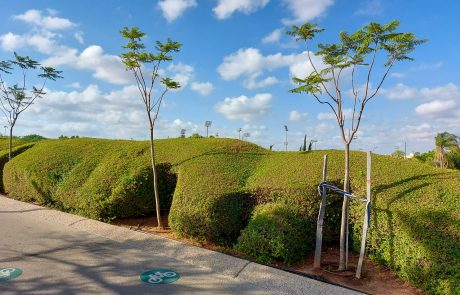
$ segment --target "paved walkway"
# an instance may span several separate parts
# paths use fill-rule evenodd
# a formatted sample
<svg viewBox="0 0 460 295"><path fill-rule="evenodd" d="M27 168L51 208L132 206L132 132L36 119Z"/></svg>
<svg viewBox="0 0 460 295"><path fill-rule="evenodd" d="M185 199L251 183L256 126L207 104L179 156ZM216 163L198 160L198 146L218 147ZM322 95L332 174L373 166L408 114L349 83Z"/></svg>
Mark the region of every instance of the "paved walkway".
<svg viewBox="0 0 460 295"><path fill-rule="evenodd" d="M230 256L185 244L161 237L146 234L34 205L16 201L0 195L0 268L15 267L23 270L23 275L8 281L0 282L0 294L6 294L361 294L356 292ZM164 268L176 271L181 275L179 280L170 284L152 285L139 281L139 275L146 270Z"/></svg>

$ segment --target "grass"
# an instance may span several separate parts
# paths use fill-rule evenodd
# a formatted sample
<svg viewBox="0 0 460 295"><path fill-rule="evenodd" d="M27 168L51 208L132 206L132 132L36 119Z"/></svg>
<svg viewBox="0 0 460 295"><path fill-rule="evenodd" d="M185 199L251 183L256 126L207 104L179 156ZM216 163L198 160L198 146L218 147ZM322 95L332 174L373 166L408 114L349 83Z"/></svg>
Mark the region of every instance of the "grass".
<svg viewBox="0 0 460 295"><path fill-rule="evenodd" d="M286 238L295 233L277 228L288 228L304 224L314 225L319 205L317 186L321 180L323 154L329 155L328 181L340 187L343 176L343 151L287 152L271 152L255 145L235 140L214 138L190 139L180 138L156 141L157 159L160 175L160 189L162 193L162 208L166 210L170 207L169 219L172 230L180 235L196 239L213 241L226 246L247 249L247 255L264 260L287 258L289 263L303 258L305 249L289 246ZM372 174L372 218L368 241L368 253L371 258L391 267L413 285L433 294L460 294L460 171L438 169L411 159L400 159L374 154ZM8 195L22 200L37 202L93 218L105 220L121 217L152 214L154 210L148 142L93 139L66 139L37 142L34 147L17 156L5 166L3 179ZM365 196L366 155L361 152L351 152L351 176L353 193ZM335 196L329 196L326 220L325 239L333 240L339 228L340 200ZM363 212L361 204L352 203L351 212L353 245L357 250L360 239ZM299 243L312 246L314 234L295 236ZM265 252L258 256L257 245L263 239L256 236L262 233L268 242L264 246Z"/></svg>

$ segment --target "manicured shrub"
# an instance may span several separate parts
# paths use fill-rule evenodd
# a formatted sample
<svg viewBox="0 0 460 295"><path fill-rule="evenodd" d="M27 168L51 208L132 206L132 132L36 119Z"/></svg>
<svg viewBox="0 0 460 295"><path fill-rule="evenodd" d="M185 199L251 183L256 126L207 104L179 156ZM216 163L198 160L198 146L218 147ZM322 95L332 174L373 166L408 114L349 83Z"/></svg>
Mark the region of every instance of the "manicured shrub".
<svg viewBox="0 0 460 295"><path fill-rule="evenodd" d="M3 169L6 163L8 162L9 158L9 154L8 149L5 149L0 151L0 192L4 192L3 181ZM30 144L23 144L12 149L12 157L14 157L27 150L33 146L35 144L31 143L28 143Z"/></svg>
<svg viewBox="0 0 460 295"><path fill-rule="evenodd" d="M249 143L236 140L217 138L180 138L155 141L160 178L161 205L166 211L172 201L169 217L171 229L178 234L231 246L235 244L242 230L245 236L240 238L239 247L247 241L258 242L259 231L251 230L261 217L256 218L264 207L272 225L278 222L284 226L284 217L294 213L298 222L304 220L314 225L320 201L316 187L321 181L323 154L329 154L328 181L340 187L344 172L342 151L314 151L307 153L284 153L271 152ZM398 159L393 157L374 155L372 174L372 215L368 243L369 257L391 267L406 280L432 294L459 294L460 258L460 170L438 169L415 159ZM37 202L97 219L110 220L117 217L153 214L154 207L148 142L93 139L82 138L40 141L5 165L3 178L5 190L10 197ZM363 152L351 152L351 187L356 195L365 196L366 157ZM341 198L328 196L324 242L333 241L338 234ZM291 262L297 259L282 251L280 231L273 232L278 248L268 253L248 246L246 252L260 260L278 259ZM351 212L353 243L360 242L362 220L362 204L352 201ZM314 243L314 232L304 236L304 244ZM287 213L271 212L271 208L283 205ZM307 253L311 247L297 252ZM265 230L274 230L274 226Z"/></svg>
<svg viewBox="0 0 460 295"><path fill-rule="evenodd" d="M233 154L219 154L202 156L185 163L180 167L177 185L169 217L169 223L172 229L179 235L193 237L200 240L207 240L230 246L235 242L240 232L246 225L249 214L252 208L252 196L243 190L247 179L262 155L258 153L239 154L234 152Z"/></svg>
<svg viewBox="0 0 460 295"><path fill-rule="evenodd" d="M368 238L368 254L371 258L392 268L403 278L412 284L432 294L460 294L460 174L456 171L439 169L425 165L421 165L411 160L401 161L384 157L374 157L374 167L373 171L376 183L372 190L371 223ZM354 249L358 250L362 230L363 206L356 205L351 207L351 215L354 222Z"/></svg>
<svg viewBox="0 0 460 295"><path fill-rule="evenodd" d="M314 229L316 225L313 220L307 220L304 215L298 213L297 209L282 203L267 203L256 207L247 227L242 231L241 235L238 239L238 243L235 248L244 253L250 258L254 259L260 262L270 262L275 259L283 262L289 264L299 261L314 247Z"/></svg>

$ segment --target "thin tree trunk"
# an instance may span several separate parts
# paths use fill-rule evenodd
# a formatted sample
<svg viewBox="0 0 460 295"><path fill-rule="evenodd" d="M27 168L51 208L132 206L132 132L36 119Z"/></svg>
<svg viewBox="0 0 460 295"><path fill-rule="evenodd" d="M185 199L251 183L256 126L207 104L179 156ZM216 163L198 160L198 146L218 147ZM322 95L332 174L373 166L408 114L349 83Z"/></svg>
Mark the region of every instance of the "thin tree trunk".
<svg viewBox="0 0 460 295"><path fill-rule="evenodd" d="M340 236L340 251L339 270L346 270L347 267L346 262L346 254L347 256L346 249L347 236L348 222L348 216L349 202L348 198L344 197L342 205L341 223ZM345 168L344 172L345 177L344 184L344 191L349 192L350 190L350 168L349 170L350 144L345 142Z"/></svg>
<svg viewBox="0 0 460 295"><path fill-rule="evenodd" d="M12 139L13 129L14 125L12 125L10 126L9 139L9 160L11 160L12 156Z"/></svg>
<svg viewBox="0 0 460 295"><path fill-rule="evenodd" d="M153 136L153 128L151 128L150 131L150 138L151 156L151 160L153 175L154 187L155 205L156 209L157 221L158 226L160 229L164 229L161 218L160 207L159 195L158 188L158 183L156 167L155 162L155 154Z"/></svg>

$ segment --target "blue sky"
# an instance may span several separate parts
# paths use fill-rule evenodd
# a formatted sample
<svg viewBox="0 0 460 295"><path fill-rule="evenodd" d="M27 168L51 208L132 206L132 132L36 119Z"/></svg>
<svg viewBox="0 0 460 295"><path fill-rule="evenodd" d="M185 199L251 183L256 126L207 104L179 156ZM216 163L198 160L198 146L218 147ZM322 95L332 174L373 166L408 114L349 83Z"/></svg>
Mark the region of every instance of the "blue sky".
<svg viewBox="0 0 460 295"><path fill-rule="evenodd" d="M396 64L379 94L368 106L357 138L352 145L352 149L373 150L379 153L390 153L407 142L408 152L432 150L435 133L446 131L460 135L460 79L458 74L459 22L456 13L460 8L456 1L399 1L367 0L363 1L317 0L237 0L85 1L17 1L4 2L0 14L0 60L11 59L13 50L64 71L65 78L47 85L47 95L21 115L15 128L16 136L36 133L49 137L68 135L128 139L147 139L148 127L142 103L130 73L125 71L119 59L124 41L118 33L123 26L138 26L148 35L144 42L151 48L156 40L164 40L168 37L183 44L181 52L174 56L174 61L164 66L164 73L178 80L183 86L181 90L168 93L161 110L156 133L156 138L177 137L183 127L189 135L196 132L205 134L205 120L213 121L209 133L237 139L239 127L250 134L249 140L266 147L273 144L275 150L284 149L284 125L288 125L288 149L297 151L303 140L303 134L318 140L316 148L342 148L337 125L328 109L309 96L287 93L292 88L291 77L306 74L311 69L306 60L304 45L293 41L285 32L292 25L312 21L327 30L314 40L324 43L336 42L339 31L353 31L372 21L383 23L396 19L401 22L400 31L413 32L417 37L430 39L412 54L416 61ZM349 91L352 85L344 80L343 91ZM381 66L375 73L376 78L382 74Z"/></svg>

